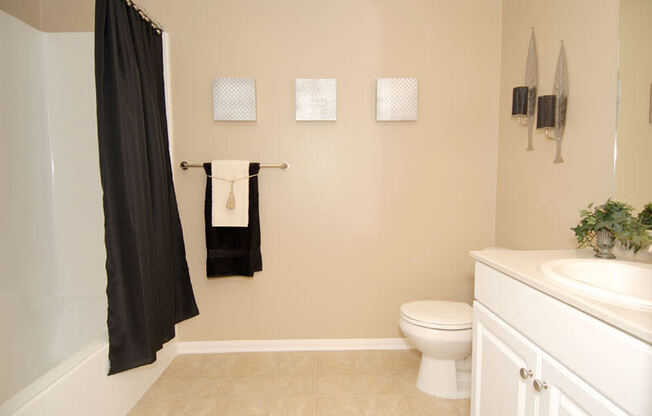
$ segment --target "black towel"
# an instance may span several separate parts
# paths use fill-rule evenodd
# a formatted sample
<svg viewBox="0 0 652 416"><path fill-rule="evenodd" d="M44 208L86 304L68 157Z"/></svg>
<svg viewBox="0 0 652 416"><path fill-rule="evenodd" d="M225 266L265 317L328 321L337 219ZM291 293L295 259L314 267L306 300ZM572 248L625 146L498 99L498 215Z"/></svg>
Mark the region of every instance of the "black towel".
<svg viewBox="0 0 652 416"><path fill-rule="evenodd" d="M206 269L207 277L244 276L252 277L255 271L262 271L262 258L260 248L261 239L260 230L259 210L258 177L254 176L249 179L249 222L248 227L212 227L212 179L207 177L205 197L205 227L207 254ZM260 163L249 163L249 175L255 175L259 173ZM207 175L211 176L211 163L204 163L203 167Z"/></svg>

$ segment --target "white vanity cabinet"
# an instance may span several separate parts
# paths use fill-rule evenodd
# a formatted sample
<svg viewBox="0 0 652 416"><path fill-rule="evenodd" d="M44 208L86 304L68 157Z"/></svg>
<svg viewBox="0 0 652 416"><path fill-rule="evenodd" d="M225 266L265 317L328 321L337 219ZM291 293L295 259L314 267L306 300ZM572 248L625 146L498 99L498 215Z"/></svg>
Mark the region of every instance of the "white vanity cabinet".
<svg viewBox="0 0 652 416"><path fill-rule="evenodd" d="M508 415L520 416L533 415L550 416L565 415L572 416L595 415L627 415L624 412L566 368L489 311L479 303L474 302L474 349L473 364L474 384L472 400L472 414L477 416Z"/></svg>
<svg viewBox="0 0 652 416"><path fill-rule="evenodd" d="M652 416L652 346L555 299L497 270L478 262L476 266L476 276L473 331L473 370L471 414L475 416L526 416L633 415Z"/></svg>
<svg viewBox="0 0 652 416"><path fill-rule="evenodd" d="M473 377L474 386L472 396L472 415L507 415L522 416L534 414L534 403L531 385L533 371L537 368L538 358L536 347L515 331L495 317L475 301L474 306L473 337Z"/></svg>
<svg viewBox="0 0 652 416"><path fill-rule="evenodd" d="M627 415L624 411L620 409L569 370L546 354L542 354L540 376L540 380L546 383L545 388L540 393L535 390L535 394L539 394L539 415L546 416L567 415L577 416Z"/></svg>

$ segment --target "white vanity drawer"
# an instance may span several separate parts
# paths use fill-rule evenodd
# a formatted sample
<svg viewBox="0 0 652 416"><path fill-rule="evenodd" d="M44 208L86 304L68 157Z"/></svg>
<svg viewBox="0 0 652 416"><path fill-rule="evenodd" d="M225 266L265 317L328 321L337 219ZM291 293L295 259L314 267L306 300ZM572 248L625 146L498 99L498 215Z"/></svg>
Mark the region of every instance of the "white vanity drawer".
<svg viewBox="0 0 652 416"><path fill-rule="evenodd" d="M476 262L475 275L475 299L606 397L629 413L636 415L649 415L652 408L652 346L539 291L484 264Z"/></svg>

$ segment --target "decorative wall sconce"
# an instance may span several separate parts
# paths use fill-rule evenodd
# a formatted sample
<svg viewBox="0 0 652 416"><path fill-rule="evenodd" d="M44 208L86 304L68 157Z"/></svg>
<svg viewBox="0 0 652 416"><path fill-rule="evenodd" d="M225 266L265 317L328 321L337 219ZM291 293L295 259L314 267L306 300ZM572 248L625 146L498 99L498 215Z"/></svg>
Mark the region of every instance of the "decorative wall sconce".
<svg viewBox="0 0 652 416"><path fill-rule="evenodd" d="M537 125L537 129L544 129L546 137L552 139L556 139L554 131L556 124L556 113L557 95L543 95L538 98Z"/></svg>
<svg viewBox="0 0 652 416"><path fill-rule="evenodd" d="M526 126L528 123L528 104L529 88L526 86L518 86L513 89L512 108L512 116L516 117L520 125Z"/></svg>
<svg viewBox="0 0 652 416"><path fill-rule="evenodd" d="M521 86L514 88L513 92L512 115L517 117L519 124L523 125L528 127L528 143L527 150L530 151L534 150L533 143L533 138L534 116L535 111L538 81L538 64L536 42L534 32L534 26L532 29L528 51L525 74L525 86Z"/></svg>
<svg viewBox="0 0 652 416"><path fill-rule="evenodd" d="M557 65L553 87L553 95L542 96L538 98L537 125L537 129L544 128L546 137L556 141L556 151L554 163L564 163L561 153L561 147L565 128L569 86L568 85L568 77L566 55L564 45L562 39Z"/></svg>

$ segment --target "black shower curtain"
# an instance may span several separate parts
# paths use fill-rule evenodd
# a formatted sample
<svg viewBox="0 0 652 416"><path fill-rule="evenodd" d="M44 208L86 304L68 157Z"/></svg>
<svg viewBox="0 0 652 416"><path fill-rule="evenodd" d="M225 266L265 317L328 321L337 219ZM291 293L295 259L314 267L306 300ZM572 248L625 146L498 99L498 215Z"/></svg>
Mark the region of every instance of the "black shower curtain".
<svg viewBox="0 0 652 416"><path fill-rule="evenodd" d="M175 336L174 324L198 314L190 280L171 170L164 93L162 45L162 36L123 0L96 0L95 61L100 168L104 203L107 283L110 375L155 361L157 349Z"/></svg>

